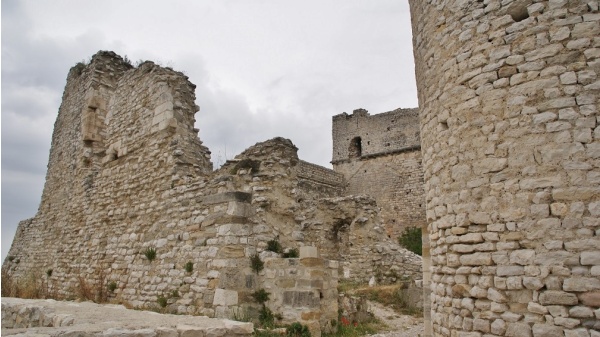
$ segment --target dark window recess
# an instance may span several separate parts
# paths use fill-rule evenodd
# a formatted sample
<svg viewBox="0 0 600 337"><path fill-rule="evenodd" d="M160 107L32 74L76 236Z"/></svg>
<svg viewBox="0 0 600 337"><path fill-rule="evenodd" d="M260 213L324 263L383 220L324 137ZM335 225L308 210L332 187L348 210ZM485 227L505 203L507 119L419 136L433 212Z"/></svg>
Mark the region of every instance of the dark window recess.
<svg viewBox="0 0 600 337"><path fill-rule="evenodd" d="M362 155L362 144L361 137L355 137L350 143L349 152L349 156L350 158L354 158L361 157Z"/></svg>

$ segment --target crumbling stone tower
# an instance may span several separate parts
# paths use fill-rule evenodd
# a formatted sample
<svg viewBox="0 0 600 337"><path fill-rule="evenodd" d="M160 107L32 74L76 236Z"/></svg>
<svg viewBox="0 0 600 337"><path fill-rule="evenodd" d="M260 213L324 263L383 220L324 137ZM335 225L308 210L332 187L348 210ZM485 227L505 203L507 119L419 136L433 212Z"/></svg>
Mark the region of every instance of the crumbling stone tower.
<svg viewBox="0 0 600 337"><path fill-rule="evenodd" d="M425 281L431 280L431 329L427 335L445 336L599 336L600 324L600 120L598 111L600 92L600 14L598 1L526 1L498 0L474 1L410 1L421 123L421 135L431 261L431 269L425 262Z"/></svg>
<svg viewBox="0 0 600 337"><path fill-rule="evenodd" d="M382 215L387 234L394 239L407 227L423 227L425 223L425 201L423 193L423 176L421 160L418 109L398 109L388 112L371 115L364 109L357 109L350 115L343 113L332 117L333 158L332 162L334 171L342 174L346 180L345 193L349 195L366 194L376 199L378 206L382 208Z"/></svg>

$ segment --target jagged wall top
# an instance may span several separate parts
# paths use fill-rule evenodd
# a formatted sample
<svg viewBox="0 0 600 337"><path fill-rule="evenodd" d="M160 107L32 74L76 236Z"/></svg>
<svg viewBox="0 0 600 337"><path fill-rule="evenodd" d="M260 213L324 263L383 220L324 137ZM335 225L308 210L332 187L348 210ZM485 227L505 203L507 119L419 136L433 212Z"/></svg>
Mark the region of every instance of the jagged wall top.
<svg viewBox="0 0 600 337"><path fill-rule="evenodd" d="M344 113L333 116L333 126L332 130L333 142L333 164L356 159L365 158L419 148L420 144L418 109L399 109L371 116L366 109L357 109L350 115Z"/></svg>

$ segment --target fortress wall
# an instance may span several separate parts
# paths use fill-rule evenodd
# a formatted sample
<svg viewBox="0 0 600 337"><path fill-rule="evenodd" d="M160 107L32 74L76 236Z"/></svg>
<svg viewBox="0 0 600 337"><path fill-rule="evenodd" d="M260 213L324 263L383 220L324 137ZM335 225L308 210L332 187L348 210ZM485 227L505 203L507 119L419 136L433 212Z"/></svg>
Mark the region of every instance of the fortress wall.
<svg viewBox="0 0 600 337"><path fill-rule="evenodd" d="M401 152L393 155L377 157L365 160L348 162L335 165L336 171L347 177L349 183L345 193L349 195L356 194L363 194L374 196L381 210L382 220L385 225L385 229L388 235L395 239L408 227L416 227L420 228L425 226L425 200L423 192L423 184L421 166L421 151L415 151Z"/></svg>
<svg viewBox="0 0 600 337"><path fill-rule="evenodd" d="M336 164L340 161L345 161L358 157L367 157L384 154L401 150L418 147L420 143L418 120L418 109L399 109L379 114L371 115L364 109L357 109L350 115L344 113L334 116L332 133L333 139L333 156L332 163ZM353 140L357 137L361 137L361 156L356 155Z"/></svg>
<svg viewBox="0 0 600 337"><path fill-rule="evenodd" d="M70 74L56 125L42 204L34 218L21 222L2 270L17 282L33 279L54 298L114 299L139 308L156 308L163 299L169 312L228 317L243 311L256 314L258 305L252 301L252 292L268 286L279 302L270 303L288 314L321 329L331 329L330 320L338 314L333 303L338 275L343 272L352 280L367 280L379 273L381 282L393 282L404 276L416 278L420 275L420 258L401 248L384 234L374 201L366 197L320 198L338 193L340 176L324 168L300 162L296 148L288 139L274 138L251 147L216 171L210 171L209 151L197 138L198 130L193 128L193 115L198 109L194 102L193 86L183 74L145 62L134 70L113 52L98 52L89 65L75 68ZM258 253L262 261L279 256L266 250L269 240L279 240L284 248L317 247L323 259L316 265L301 265L288 265L289 275L298 275L297 284L276 282L268 268L258 272L252 269L250 258ZM327 190L311 191L303 187L318 184L327 185ZM152 261L144 252L154 249L157 256ZM304 300L308 299L312 305L307 312ZM278 261L277 266L291 262ZM117 288L109 292L111 283Z"/></svg>
<svg viewBox="0 0 600 337"><path fill-rule="evenodd" d="M598 1L410 1L420 110L423 162L431 259L431 336L567 336L595 334L600 327L598 316L591 313L600 306L600 249L600 122L598 108L600 93L600 15Z"/></svg>
<svg viewBox="0 0 600 337"><path fill-rule="evenodd" d="M342 193L345 187L345 183L344 176L330 169L301 160L296 167L298 178L302 181L300 181L302 189L310 193L318 193L323 195L323 197L331 197L339 195Z"/></svg>
<svg viewBox="0 0 600 337"><path fill-rule="evenodd" d="M342 114L333 117L333 162L334 170L343 175L347 182L346 195L366 194L374 197L382 211L382 217L387 234L395 239L408 227L423 227L425 223L425 205L421 161L418 113L418 109L400 109L370 116L364 109L357 109L352 115ZM357 148L356 140L360 136L360 155L356 154Z"/></svg>

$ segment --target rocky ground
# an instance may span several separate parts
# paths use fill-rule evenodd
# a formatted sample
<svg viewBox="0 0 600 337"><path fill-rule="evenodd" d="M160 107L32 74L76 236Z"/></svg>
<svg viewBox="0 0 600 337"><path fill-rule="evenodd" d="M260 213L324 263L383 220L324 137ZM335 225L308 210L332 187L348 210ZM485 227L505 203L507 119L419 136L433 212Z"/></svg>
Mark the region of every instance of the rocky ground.
<svg viewBox="0 0 600 337"><path fill-rule="evenodd" d="M49 300L27 300L11 298L2 298L2 336L28 336L35 337L69 335L93 336L99 333L106 337L132 335L143 337L147 337L160 335L165 337L191 335L201 331L206 335L215 336L231 335L244 336L249 336L252 330L251 325L247 323L193 316L177 315L164 315L146 311L128 310L119 305L100 305L89 302L64 302ZM387 326L382 332L369 336L374 337L418 337L423 335L423 318L399 314L390 308L376 302L369 301L369 310L376 318Z"/></svg>
<svg viewBox="0 0 600 337"><path fill-rule="evenodd" d="M76 336L84 337L89 336L118 337L150 337L235 336L242 337L251 335L253 330L252 324L248 323L197 316L176 315L160 314L147 311L129 310L120 305L101 305L90 302L69 302L49 300L29 300L3 297L1 301L2 309L2 336L25 337Z"/></svg>
<svg viewBox="0 0 600 337"><path fill-rule="evenodd" d="M410 315L402 315L387 307L377 302L368 301L369 305L369 310L378 320L382 322L388 327L389 331L377 333L369 336L373 337L418 337L422 336L424 331L423 318Z"/></svg>

